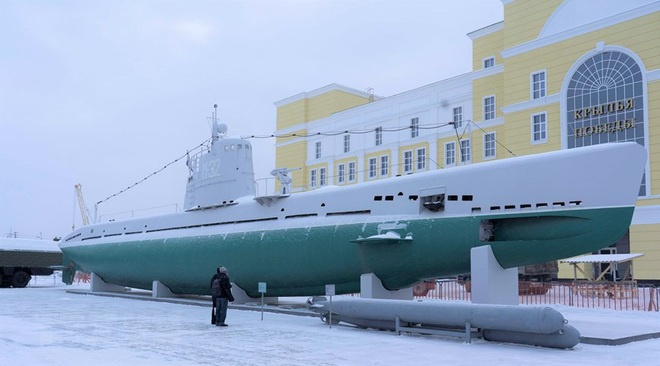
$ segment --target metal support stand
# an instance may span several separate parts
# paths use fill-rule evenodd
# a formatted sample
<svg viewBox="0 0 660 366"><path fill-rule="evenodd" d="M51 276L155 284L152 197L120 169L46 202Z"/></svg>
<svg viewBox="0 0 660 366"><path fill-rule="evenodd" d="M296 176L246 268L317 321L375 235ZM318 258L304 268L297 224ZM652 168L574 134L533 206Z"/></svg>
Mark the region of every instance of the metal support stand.
<svg viewBox="0 0 660 366"><path fill-rule="evenodd" d="M153 281L152 284L152 297L157 298L169 298L176 297L176 295L172 293L170 289L159 281Z"/></svg>
<svg viewBox="0 0 660 366"><path fill-rule="evenodd" d="M108 283L102 280L99 276L94 273L91 273L91 281L90 288L91 292L126 292L126 287Z"/></svg>
<svg viewBox="0 0 660 366"><path fill-rule="evenodd" d="M329 310L329 324L330 330L332 327L332 296L329 296L330 300L329 305L330 312Z"/></svg>
<svg viewBox="0 0 660 366"><path fill-rule="evenodd" d="M401 321L399 317L395 317L395 331L397 335L401 335L401 332L424 334L429 334L462 338L467 344L471 343L472 337L471 322L466 322L464 331L438 329L421 327L422 326L407 327L401 326Z"/></svg>
<svg viewBox="0 0 660 366"><path fill-rule="evenodd" d="M382 284L381 280L373 273L369 273L367 274L362 274L360 278L360 292L362 298L381 299L413 300L413 291L412 287L393 291L387 290Z"/></svg>
<svg viewBox="0 0 660 366"><path fill-rule="evenodd" d="M261 321L263 321L264 305L264 294L262 291L261 296Z"/></svg>

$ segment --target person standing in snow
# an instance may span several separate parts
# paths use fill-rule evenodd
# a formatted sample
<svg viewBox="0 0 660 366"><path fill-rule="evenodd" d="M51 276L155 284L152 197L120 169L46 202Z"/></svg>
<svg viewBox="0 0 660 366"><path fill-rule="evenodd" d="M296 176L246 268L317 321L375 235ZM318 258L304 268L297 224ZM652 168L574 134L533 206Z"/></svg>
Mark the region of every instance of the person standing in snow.
<svg viewBox="0 0 660 366"><path fill-rule="evenodd" d="M219 266L215 275L211 278L211 290L213 303L212 316L212 323L218 326L228 326L225 322L228 305L228 303L234 301L231 291L232 286L229 279L227 269L223 266Z"/></svg>

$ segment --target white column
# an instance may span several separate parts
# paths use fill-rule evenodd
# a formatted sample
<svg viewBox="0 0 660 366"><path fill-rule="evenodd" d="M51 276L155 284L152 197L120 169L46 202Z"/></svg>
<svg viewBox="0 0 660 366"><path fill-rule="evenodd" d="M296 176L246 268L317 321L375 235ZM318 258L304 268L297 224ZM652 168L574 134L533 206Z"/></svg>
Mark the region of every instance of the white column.
<svg viewBox="0 0 660 366"><path fill-rule="evenodd" d="M471 285L472 303L486 304L519 305L518 286L518 268L503 269L497 261L489 244L471 249Z"/></svg>
<svg viewBox="0 0 660 366"><path fill-rule="evenodd" d="M383 287L381 280L373 273L366 274L362 274L360 278L361 298L384 299L413 300L413 291L412 287L393 291L391 291Z"/></svg>

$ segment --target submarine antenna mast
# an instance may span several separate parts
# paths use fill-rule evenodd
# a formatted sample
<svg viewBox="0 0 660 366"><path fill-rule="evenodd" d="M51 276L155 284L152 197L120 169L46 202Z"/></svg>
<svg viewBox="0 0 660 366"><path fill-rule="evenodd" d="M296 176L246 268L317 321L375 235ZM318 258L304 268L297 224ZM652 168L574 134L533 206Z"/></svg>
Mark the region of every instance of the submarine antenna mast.
<svg viewBox="0 0 660 366"><path fill-rule="evenodd" d="M214 110L212 118L211 116L212 130L212 143L226 135L227 131L227 126L224 124L220 124L218 120L218 116L217 111L218 105L214 103Z"/></svg>
<svg viewBox="0 0 660 366"><path fill-rule="evenodd" d="M214 109L211 119L212 137L212 142L216 140L217 139L219 135L217 119L217 108L218 106L219 105L215 104L213 105Z"/></svg>

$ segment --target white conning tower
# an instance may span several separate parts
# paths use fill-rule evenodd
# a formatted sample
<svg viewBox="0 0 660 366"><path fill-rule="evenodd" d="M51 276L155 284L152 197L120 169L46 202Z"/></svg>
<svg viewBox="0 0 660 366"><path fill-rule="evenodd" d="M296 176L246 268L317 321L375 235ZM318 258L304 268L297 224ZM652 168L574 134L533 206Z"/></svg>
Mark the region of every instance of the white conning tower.
<svg viewBox="0 0 660 366"><path fill-rule="evenodd" d="M239 197L255 196L254 176L251 145L247 140L239 138L226 138L227 126L223 124L218 124L215 115L212 119L213 129L213 134L210 147L206 147L200 152L188 158L187 164L190 170L184 203L184 210L195 210L230 204Z"/></svg>

